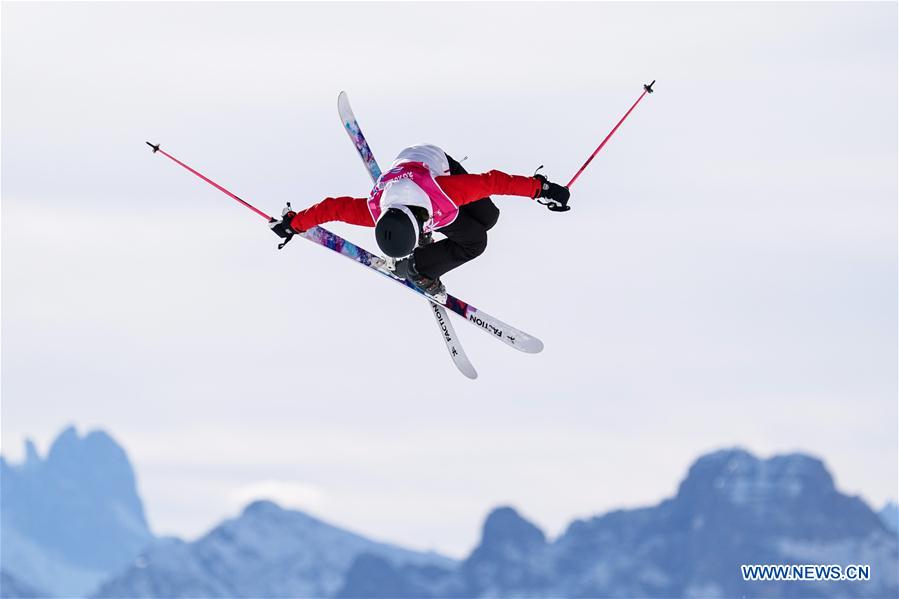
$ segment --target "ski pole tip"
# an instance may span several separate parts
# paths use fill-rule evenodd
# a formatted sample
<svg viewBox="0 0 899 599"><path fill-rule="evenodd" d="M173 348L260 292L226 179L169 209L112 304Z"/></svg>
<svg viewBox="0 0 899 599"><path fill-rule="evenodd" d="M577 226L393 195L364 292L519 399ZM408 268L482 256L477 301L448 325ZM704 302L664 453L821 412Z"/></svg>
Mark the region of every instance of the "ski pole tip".
<svg viewBox="0 0 899 599"><path fill-rule="evenodd" d="M653 93L652 85L653 86L657 80L653 80L650 84L644 84L643 89L648 93Z"/></svg>
<svg viewBox="0 0 899 599"><path fill-rule="evenodd" d="M159 149L160 148L160 144L153 144L148 141L144 142L153 149L153 153L156 153Z"/></svg>

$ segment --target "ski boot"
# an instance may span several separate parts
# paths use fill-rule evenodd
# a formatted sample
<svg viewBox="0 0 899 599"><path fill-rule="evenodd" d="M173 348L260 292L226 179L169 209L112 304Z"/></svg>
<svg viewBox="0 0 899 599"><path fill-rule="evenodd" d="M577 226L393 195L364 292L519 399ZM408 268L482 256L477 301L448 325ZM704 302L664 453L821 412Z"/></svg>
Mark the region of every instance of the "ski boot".
<svg viewBox="0 0 899 599"><path fill-rule="evenodd" d="M415 267L414 260L411 256L397 261L394 268L395 275L408 281L418 289L439 303L444 304L447 300L447 295L445 287L439 278L431 278L418 272Z"/></svg>

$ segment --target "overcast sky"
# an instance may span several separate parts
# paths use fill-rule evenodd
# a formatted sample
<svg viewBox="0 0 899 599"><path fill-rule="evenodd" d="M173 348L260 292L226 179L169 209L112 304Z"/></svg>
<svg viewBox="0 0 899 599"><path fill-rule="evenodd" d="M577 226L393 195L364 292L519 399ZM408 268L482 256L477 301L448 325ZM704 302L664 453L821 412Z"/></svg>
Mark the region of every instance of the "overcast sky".
<svg viewBox="0 0 899 599"><path fill-rule="evenodd" d="M897 9L896 3L434 4L3 3L2 28L2 452L19 460L24 437L36 439L41 452L65 425L106 429L123 444L133 460L153 531L192 538L262 495L378 538L462 556L476 541L482 518L490 507L509 502L553 535L573 518L671 496L692 460L704 451L737 444L763 455L799 449L825 458L841 489L878 505L897 494ZM542 163L549 178L565 182L640 93L642 83L659 82L572 190L572 211L557 215L521 198L496 198L502 214L484 256L444 278L453 293L544 340L540 355L516 353L456 318L456 328L481 376L473 383L455 372L424 301L336 256L299 240L280 252L261 219L144 146L149 139L270 213L290 199L298 208L330 195L367 195L369 179L336 117L336 94L346 89L378 160L387 164L403 146L422 141L439 144L473 170L530 174ZM373 249L372 231L338 224L333 229Z"/></svg>

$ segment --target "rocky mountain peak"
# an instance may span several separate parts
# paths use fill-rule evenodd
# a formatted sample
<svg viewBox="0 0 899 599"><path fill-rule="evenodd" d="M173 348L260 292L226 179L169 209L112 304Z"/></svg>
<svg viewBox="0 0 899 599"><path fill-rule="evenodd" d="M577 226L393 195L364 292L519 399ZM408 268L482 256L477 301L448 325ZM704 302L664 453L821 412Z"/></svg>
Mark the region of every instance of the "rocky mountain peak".
<svg viewBox="0 0 899 599"><path fill-rule="evenodd" d="M735 505L750 505L775 501L795 501L803 498L827 496L836 493L832 477L821 460L804 454L792 454L780 455L767 459L760 459L743 449L728 449L711 453L701 457L692 465L678 492L678 497L693 499L699 496L707 497L711 501L725 501Z"/></svg>
<svg viewBox="0 0 899 599"><path fill-rule="evenodd" d="M488 516L483 525L481 547L488 547L510 545L527 546L544 544L546 540L543 532L534 525L525 519L512 507L505 506L494 509Z"/></svg>

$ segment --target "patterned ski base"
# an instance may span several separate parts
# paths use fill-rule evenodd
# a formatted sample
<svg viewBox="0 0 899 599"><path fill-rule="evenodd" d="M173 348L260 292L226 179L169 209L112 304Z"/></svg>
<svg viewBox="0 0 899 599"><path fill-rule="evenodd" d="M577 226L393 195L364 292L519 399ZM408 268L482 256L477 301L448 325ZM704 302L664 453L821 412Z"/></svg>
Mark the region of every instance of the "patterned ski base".
<svg viewBox="0 0 899 599"><path fill-rule="evenodd" d="M537 338L520 331L479 309L449 294L444 307L454 312L478 328L509 346L526 353L539 353L543 348L543 343ZM299 235L355 261L407 288L436 304L440 305L435 299L427 295L409 282L394 276L388 271L379 267L381 259L370 252L321 227L315 227Z"/></svg>
<svg viewBox="0 0 899 599"><path fill-rule="evenodd" d="M381 170L375 159L368 143L361 131L348 100L348 95L343 91L339 93L338 102L338 110L341 121L350 138L357 150L374 183L381 176Z"/></svg>

